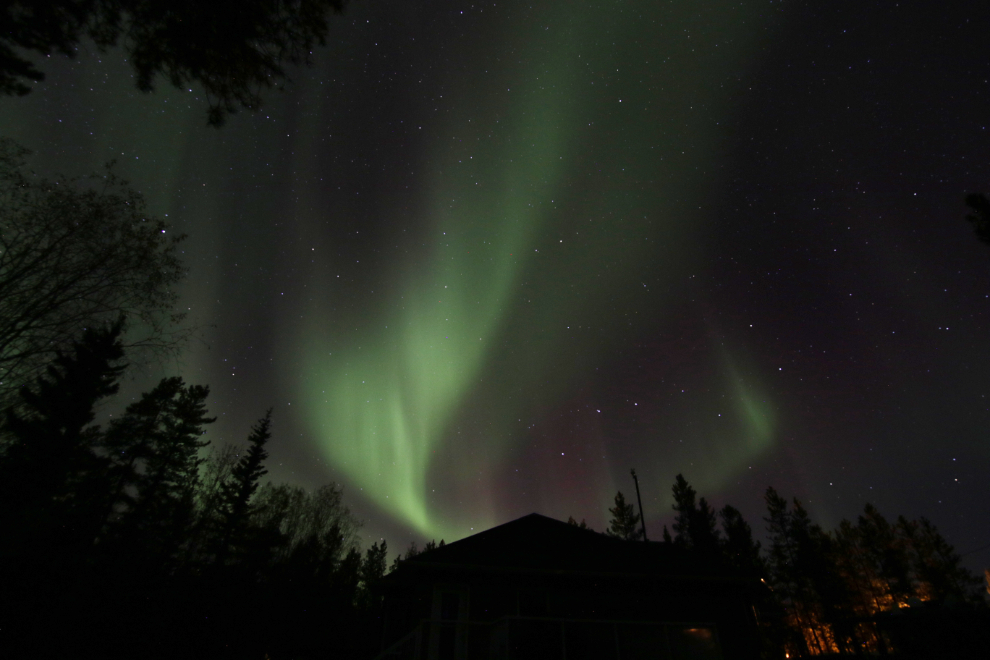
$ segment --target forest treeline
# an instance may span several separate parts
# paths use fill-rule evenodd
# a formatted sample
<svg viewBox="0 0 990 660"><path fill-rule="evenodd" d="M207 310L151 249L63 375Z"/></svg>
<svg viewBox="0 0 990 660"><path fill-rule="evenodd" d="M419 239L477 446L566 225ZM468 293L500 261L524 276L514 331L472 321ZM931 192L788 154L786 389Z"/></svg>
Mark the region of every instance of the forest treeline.
<svg viewBox="0 0 990 660"><path fill-rule="evenodd" d="M209 388L168 377L101 425L96 412L108 410L129 365L178 354L190 334L175 288L186 277L178 249L185 237L147 211L143 196L114 174L111 164L100 176L46 179L25 168L26 148L0 137L0 657L23 658L245 658L366 657L377 648L380 601L375 586L386 570L386 543L362 550L357 543L358 522L345 506L340 486L329 484L313 491L266 481L265 460L273 419L262 415L242 447L207 445Z"/></svg>
<svg viewBox="0 0 990 660"><path fill-rule="evenodd" d="M862 656L895 654L900 657L986 657L990 650L990 620L985 593L990 592L990 571L983 580L961 565L961 558L931 522L925 518L888 520L870 503L854 521L844 520L830 532L814 522L798 498L789 501L770 486L765 493L766 548L753 538L752 528L737 508L726 504L719 512L678 473L672 488L675 517L671 530L664 526L661 541L763 581L767 588L760 593L758 605L764 657ZM611 508L608 535L630 541L643 541L640 515L619 491Z"/></svg>
<svg viewBox="0 0 990 660"><path fill-rule="evenodd" d="M312 491L264 480L272 415L261 415L243 446L212 447L206 441L208 388L167 377L107 421L98 425L96 412L115 397L128 365L144 350L158 355L179 350L187 333L174 289L184 276L178 248L183 238L145 211L143 198L111 172L84 180L45 180L24 169L25 149L0 138L0 543L0 657L63 658L242 658L371 657L378 647L382 579L388 571L421 551L414 545L390 565L385 541L362 550L357 543L358 520L346 509L341 488L332 483ZM927 616L899 618L920 631L937 623L955 639L965 639L976 621L989 631L978 579L963 568L951 545L925 519L889 521L869 505L858 519L828 532L812 521L801 503L767 490L767 548L754 540L750 524L730 505L717 511L679 475L673 487L675 521L662 540L767 583L760 606L765 657L882 652L884 616L920 612ZM633 542L643 538L639 516L618 492L607 533Z"/></svg>
<svg viewBox="0 0 990 660"><path fill-rule="evenodd" d="M180 378L166 378L103 426L94 423L97 406L116 393L125 367L120 324L86 330L69 351L59 352L42 375L20 390L20 403L9 407L2 422L0 469L0 641L3 657L212 658L367 656L376 649L379 602L375 587L386 571L387 547L384 541L362 552L357 543L358 522L343 503L341 487L331 483L312 492L288 484L262 483L272 420L269 413L256 422L244 447L205 448L204 433L212 421L206 410L207 387L187 384Z"/></svg>
<svg viewBox="0 0 990 660"><path fill-rule="evenodd" d="M341 487L331 484L312 491L264 480L272 415L260 417L243 446L209 447L203 436L212 420L207 411L208 388L167 377L104 424L96 424L96 410L117 393L126 365L120 321L86 329L68 350L59 351L41 374L19 389L19 402L8 405L0 429L0 649L6 657L189 657L240 658L371 657L377 650L382 603L379 584L388 571L421 552L414 544L389 567L385 540L362 551L357 541L358 522L343 503ZM758 598L765 657L874 654L901 650L885 631L881 617L904 610L948 613L954 626L987 623L981 581L961 565L959 556L928 520L888 520L869 504L855 522L845 521L829 532L813 522L799 500L788 501L771 488L766 491L766 548L753 538L751 525L730 504L717 511L679 474L673 486L675 520L661 541L766 583ZM640 517L620 492L616 494L607 534L631 542L644 540ZM931 627L932 617L907 622ZM967 641L967 632L953 629L956 640ZM432 540L422 551L438 547Z"/></svg>

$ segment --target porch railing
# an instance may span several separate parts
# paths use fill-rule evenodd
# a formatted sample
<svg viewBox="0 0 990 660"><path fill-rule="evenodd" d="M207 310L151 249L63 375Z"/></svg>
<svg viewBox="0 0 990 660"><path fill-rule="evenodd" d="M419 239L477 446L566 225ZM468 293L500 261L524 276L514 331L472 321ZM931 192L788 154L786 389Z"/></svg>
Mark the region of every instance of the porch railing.
<svg viewBox="0 0 990 660"><path fill-rule="evenodd" d="M522 617L506 617L490 622L441 620L423 620L407 635L394 643L377 656L376 660L695 660L722 660L722 652L714 624L702 622L651 622Z"/></svg>

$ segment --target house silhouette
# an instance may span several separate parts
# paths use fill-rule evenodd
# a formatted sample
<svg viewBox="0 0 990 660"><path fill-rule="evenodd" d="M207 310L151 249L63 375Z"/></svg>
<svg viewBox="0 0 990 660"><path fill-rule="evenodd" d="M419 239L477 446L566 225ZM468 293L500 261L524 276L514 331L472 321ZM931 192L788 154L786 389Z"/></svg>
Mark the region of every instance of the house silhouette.
<svg viewBox="0 0 990 660"><path fill-rule="evenodd" d="M765 587L758 578L737 574L715 559L706 560L671 544L623 541L534 513L406 560L384 580L385 610L381 659L436 660L641 660L729 660L758 657L757 612L755 605L759 591Z"/></svg>

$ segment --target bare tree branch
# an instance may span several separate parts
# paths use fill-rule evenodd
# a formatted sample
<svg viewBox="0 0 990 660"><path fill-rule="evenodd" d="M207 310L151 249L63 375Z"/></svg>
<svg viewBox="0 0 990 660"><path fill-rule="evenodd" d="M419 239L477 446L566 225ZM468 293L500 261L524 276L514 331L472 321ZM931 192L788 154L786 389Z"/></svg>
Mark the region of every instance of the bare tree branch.
<svg viewBox="0 0 990 660"><path fill-rule="evenodd" d="M128 323L127 347L153 347L159 351L176 349L190 330L179 327L184 316L177 308L176 286L185 275L177 247L185 236L173 235L164 221L148 215L142 196L113 174L111 165L101 178L44 180L24 170L25 149L8 139L0 139L0 405L9 403L17 389L44 368L58 350L67 348L84 329L125 317Z"/></svg>

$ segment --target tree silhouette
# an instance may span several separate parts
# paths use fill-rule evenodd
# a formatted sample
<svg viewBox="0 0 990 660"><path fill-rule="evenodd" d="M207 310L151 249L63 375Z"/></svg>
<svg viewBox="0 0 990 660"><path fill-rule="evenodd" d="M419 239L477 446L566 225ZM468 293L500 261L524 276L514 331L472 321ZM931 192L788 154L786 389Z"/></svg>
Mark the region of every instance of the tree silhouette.
<svg viewBox="0 0 990 660"><path fill-rule="evenodd" d="M640 515L634 512L634 506L625 502L624 496L619 490L614 497L614 507L608 509L612 516L609 522L609 527L606 531L607 535L625 540L635 541L643 539L643 533L640 525Z"/></svg>
<svg viewBox="0 0 990 660"><path fill-rule="evenodd" d="M942 536L931 522L924 518L910 521L901 516L896 523L897 530L908 546L908 556L911 568L917 582L917 594L924 599L940 603L951 602L979 601L979 580L967 569L960 565L961 559L951 544Z"/></svg>
<svg viewBox="0 0 990 660"><path fill-rule="evenodd" d="M923 602L930 606L983 604L978 589L979 580L959 564L959 557L931 523L924 519L909 521L901 516L895 526L888 523L873 506L867 504L856 525L844 520L833 534L812 523L802 504L795 499L792 506L771 488L766 493L769 544L768 581L784 612L785 632L783 644L794 655L832 653L849 654L867 649L880 650L883 643L877 630L862 623L881 614Z"/></svg>
<svg viewBox="0 0 990 660"><path fill-rule="evenodd" d="M89 328L68 352L59 352L33 386L20 388L21 405L8 407L0 426L3 450L0 454L0 599L0 627L6 632L0 640L0 655L14 657L57 655L54 647L57 640L45 634L46 623L74 608L67 601L68 586L78 582L93 564L94 540L102 530L111 485L107 475L108 461L99 449L100 429L93 423L95 406L117 391L123 353L119 338L122 322L105 329Z"/></svg>
<svg viewBox="0 0 990 660"><path fill-rule="evenodd" d="M360 525L343 502L343 490L335 484L323 486L311 493L299 487L269 482L260 488L253 503L252 523L258 530L259 538L266 538L273 543L270 562L276 572L283 570L301 571L321 580L329 576L347 553L356 547L356 529Z"/></svg>
<svg viewBox="0 0 990 660"><path fill-rule="evenodd" d="M265 473L266 443L270 434L270 415L256 423L246 449L239 456L226 447L204 458L207 387L186 384L181 378L167 378L130 405L104 429L94 423L95 406L115 393L123 370L122 321L106 329L90 328L66 351L59 351L33 386L20 389L20 404L8 408L0 425L0 627L0 657L60 658L81 655L117 659L136 657L250 657L262 649L272 657L327 656L334 644L369 650L374 646L373 619L381 614L378 582L384 572L387 547L383 541L362 557L356 538L358 523L343 503L341 487L329 484L313 492L283 484L258 484Z"/></svg>
<svg viewBox="0 0 990 660"><path fill-rule="evenodd" d="M795 535L787 500L771 487L766 490L765 499L768 514L766 518L769 545L768 562L769 583L786 612L788 626L783 644L800 657L809 655L813 649L819 654L824 643L817 633L820 623L815 617L817 613L810 602L806 578L801 573L799 542Z"/></svg>
<svg viewBox="0 0 990 660"><path fill-rule="evenodd" d="M15 402L17 389L42 372L58 351L66 351L78 337L79 328L98 327L125 318L132 323L125 347L174 348L182 338L174 329L184 316L175 311L175 286L184 276L176 247L183 237L170 234L165 223L148 215L142 197L111 173L88 180L69 179L44 180L24 170L24 158L29 152L10 140L0 138L0 211L4 225L0 237L0 408Z"/></svg>
<svg viewBox="0 0 990 660"><path fill-rule="evenodd" d="M170 0L47 0L43 2L5 3L0 15L4 29L0 35L0 93L22 95L31 92L27 81L41 81L45 74L19 52L24 50L47 56L55 52L73 58L82 39L88 36L102 52L121 43L134 71L138 89L151 92L157 77L162 75L173 86L184 89L191 83L203 85L210 103L208 122L219 127L228 115L241 107L254 110L262 106L261 91L282 84L286 79L285 64L309 63L313 47L324 44L329 29L327 14L342 12L348 0L216 0L178 3Z"/></svg>
<svg viewBox="0 0 990 660"><path fill-rule="evenodd" d="M716 516L714 510L703 497L696 502L696 492L681 474L677 474L672 490L674 499L673 508L677 514L673 526L674 533L673 542L678 545L689 548L709 556L716 556L719 552L719 537L716 527Z"/></svg>
<svg viewBox="0 0 990 660"><path fill-rule="evenodd" d="M202 440L206 426L216 419L208 417L205 403L209 393L208 386L187 386L180 377L163 378L153 389L127 408L124 415L108 429L107 443L121 476L118 481L124 506L115 533L119 553L163 569L179 559L180 549L190 536L195 522L196 495L200 482L199 469L203 461L198 452L209 443ZM138 546L143 551L137 555L133 552Z"/></svg>
<svg viewBox="0 0 990 660"><path fill-rule="evenodd" d="M358 601L361 607L370 610L378 609L381 604L381 595L379 591L380 584L387 571L387 565L388 549L386 541L383 539L380 545L376 542L367 550L360 567L359 576L360 580Z"/></svg>
<svg viewBox="0 0 990 660"><path fill-rule="evenodd" d="M567 521L568 524L579 527L579 528L584 529L591 530L591 529L583 518L579 524L574 517L569 517Z"/></svg>
<svg viewBox="0 0 990 660"><path fill-rule="evenodd" d="M673 508L676 513L675 521L672 526L673 530L673 540L675 544L683 546L690 545L692 522L697 516L696 492L688 483L680 473L675 478L675 482L672 488L674 500Z"/></svg>
<svg viewBox="0 0 990 660"><path fill-rule="evenodd" d="M760 554L761 544L753 540L751 527L745 520L739 510L729 505L725 505L719 513L722 520L722 527L725 535L721 545L723 553L729 565L751 575L761 576L765 574L766 566Z"/></svg>
<svg viewBox="0 0 990 660"><path fill-rule="evenodd" d="M263 464L268 456L265 445L270 438L271 408L253 428L248 440L248 450L231 471L230 479L222 485L219 495L219 513L221 520L220 546L217 552L217 564L223 564L231 551L245 540L248 534L249 518L251 511L251 500L258 489L260 478L268 473Z"/></svg>
<svg viewBox="0 0 990 660"><path fill-rule="evenodd" d="M970 209L972 213L967 214L966 218L973 226L978 239L985 243L990 244L990 198L985 194L978 194L974 193L966 196L965 200L967 205Z"/></svg>
<svg viewBox="0 0 990 660"><path fill-rule="evenodd" d="M123 370L120 337L122 321L104 329L87 329L69 353L58 352L33 388L22 387L20 391L21 405L9 407L0 426L3 448L0 476L0 524L5 541L0 546L6 559L0 562L8 566L12 558L35 552L46 554L51 550L75 548L78 542L86 543L86 532L93 533L109 487L106 478L108 461L99 451L100 428L93 424L96 404L117 392L119 378ZM67 542L66 533L76 538L74 542Z"/></svg>
<svg viewBox="0 0 990 660"><path fill-rule="evenodd" d="M886 520L874 506L868 503L855 524L843 519L835 535L836 539L837 562L844 577L851 585L852 606L859 615L868 615L890 609L899 603L905 603L914 595L907 545L897 532L897 528Z"/></svg>

